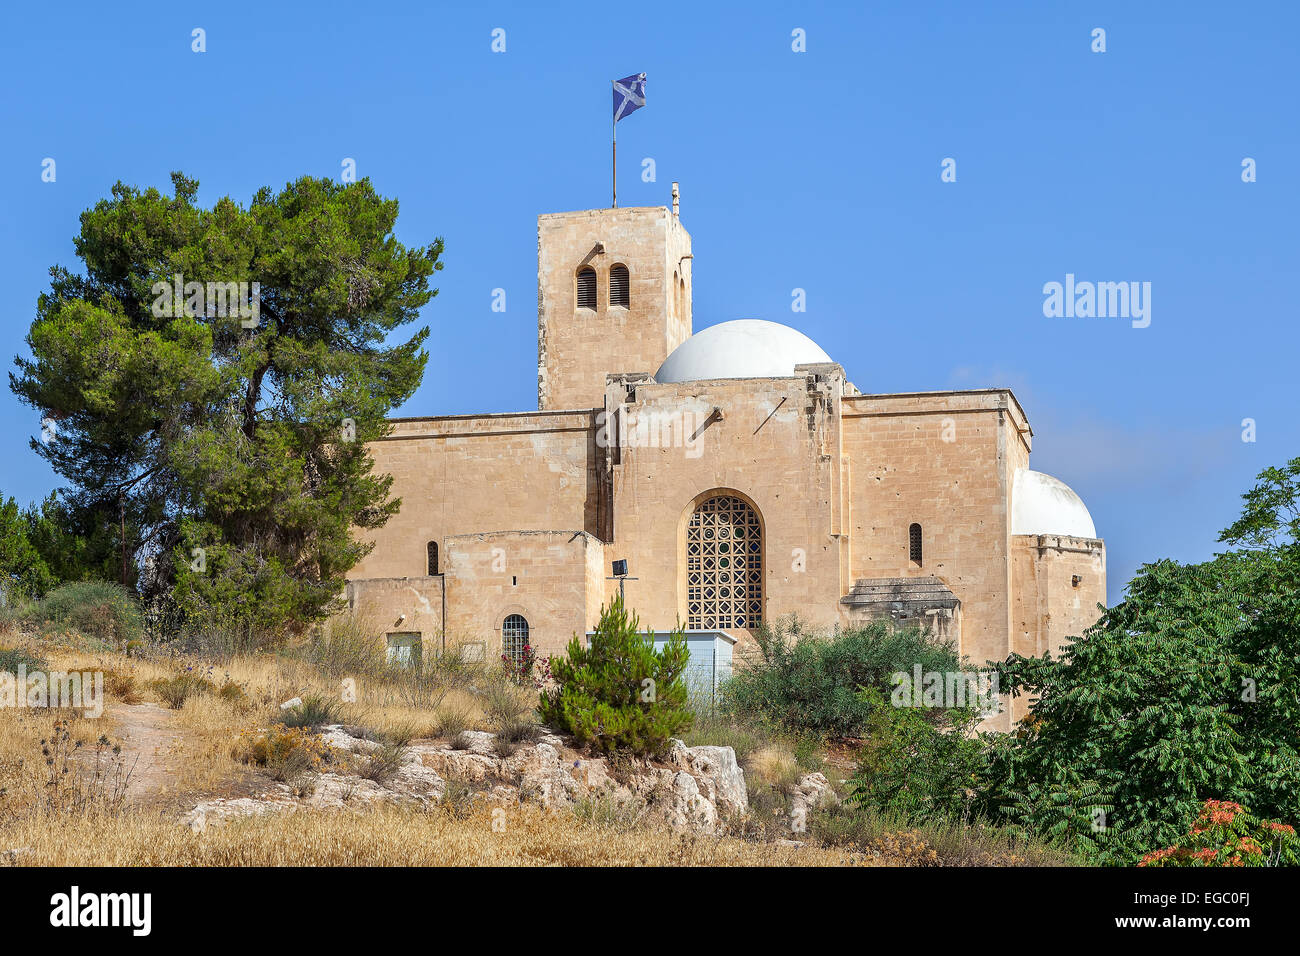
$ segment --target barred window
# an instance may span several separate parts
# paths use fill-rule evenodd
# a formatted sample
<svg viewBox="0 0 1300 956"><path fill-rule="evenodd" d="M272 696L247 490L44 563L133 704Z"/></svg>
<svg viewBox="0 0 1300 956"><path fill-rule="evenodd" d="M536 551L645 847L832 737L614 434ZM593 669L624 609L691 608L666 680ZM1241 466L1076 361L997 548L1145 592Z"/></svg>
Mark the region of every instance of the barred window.
<svg viewBox="0 0 1300 956"><path fill-rule="evenodd" d="M922 565L922 530L921 525L917 523L912 523L909 529L909 546L910 560L918 565Z"/></svg>
<svg viewBox="0 0 1300 956"><path fill-rule="evenodd" d="M509 658L515 665L519 665L524 659L524 649L529 645L529 624L523 616L518 614L512 614L506 617L502 625L502 638L503 654Z"/></svg>
<svg viewBox="0 0 1300 956"><path fill-rule="evenodd" d="M697 629L753 628L762 624L763 601L762 582L762 534L757 512L737 496L719 495L703 501L691 516L687 528L686 554L687 572L687 608L688 628Z"/></svg>
<svg viewBox="0 0 1300 956"><path fill-rule="evenodd" d="M584 267L577 273L577 308L595 310L597 305L597 278L595 270L590 267Z"/></svg>
<svg viewBox="0 0 1300 956"><path fill-rule="evenodd" d="M610 269L610 306L630 307L630 282L629 271L625 265L617 264Z"/></svg>
<svg viewBox="0 0 1300 956"><path fill-rule="evenodd" d="M427 574L431 576L438 575L439 571L438 544L434 540L427 543Z"/></svg>

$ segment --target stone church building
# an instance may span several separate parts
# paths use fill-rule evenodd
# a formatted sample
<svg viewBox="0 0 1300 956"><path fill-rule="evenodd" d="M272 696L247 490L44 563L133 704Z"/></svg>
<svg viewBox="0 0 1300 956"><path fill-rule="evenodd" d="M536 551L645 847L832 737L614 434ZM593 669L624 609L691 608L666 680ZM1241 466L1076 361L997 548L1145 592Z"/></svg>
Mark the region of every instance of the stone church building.
<svg viewBox="0 0 1300 956"><path fill-rule="evenodd" d="M399 418L371 449L377 471L392 474L402 513L373 535L376 547L353 571L347 588L351 610L407 653L437 654L450 646L492 657L531 645L543 654L560 654L572 635L588 633L619 588L611 562L627 560L626 600L648 630L668 631L678 624L735 645L739 657L754 627L793 614L823 630L873 619L919 622L954 640L973 663L1053 650L1094 622L1106 595L1104 549L1083 501L1062 482L1028 468L1033 435L1026 412L1008 388L867 395L855 388L839 363L796 329L763 320L730 321L693 331L691 238L679 217L675 183L672 207L612 208L543 215L538 219L538 410L514 413ZM1006 729L1024 706L991 722Z"/></svg>

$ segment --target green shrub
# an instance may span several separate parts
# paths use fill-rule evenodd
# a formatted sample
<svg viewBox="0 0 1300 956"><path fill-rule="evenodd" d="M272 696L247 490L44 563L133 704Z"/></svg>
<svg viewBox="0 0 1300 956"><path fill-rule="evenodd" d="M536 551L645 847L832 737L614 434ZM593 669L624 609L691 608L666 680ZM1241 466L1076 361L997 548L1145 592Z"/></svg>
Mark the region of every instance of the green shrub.
<svg viewBox="0 0 1300 956"><path fill-rule="evenodd" d="M1130 865L1155 848L1176 846L1198 819L1207 798L1245 805L1263 819L1300 822L1300 569L1300 457L1283 467L1266 469L1245 499L1242 517L1219 538L1234 548L1196 565L1165 560L1142 566L1127 585L1124 601L1108 609L1082 637L1066 643L1057 654L1032 659L1013 654L999 666L999 689L1031 700L1029 713L1010 735L993 746L990 798L981 813L1066 842L1098 863Z"/></svg>
<svg viewBox="0 0 1300 956"><path fill-rule="evenodd" d="M933 640L924 631L914 628L894 628L883 622L821 636L806 632L796 618L757 630L753 648L742 654L743 667L722 686L723 711L743 720L764 719L791 732L828 736L862 736L873 707L859 695L860 688L875 688L888 694L895 672L910 672L918 663L925 672L949 672L961 670L962 661L952 644Z"/></svg>
<svg viewBox="0 0 1300 956"><path fill-rule="evenodd" d="M862 701L870 710L856 773L850 782L849 804L896 816L911 823L944 819L966 821L985 784L986 748L983 738L970 736L981 718L977 710L963 709L896 707L875 687L861 692Z"/></svg>
<svg viewBox="0 0 1300 956"><path fill-rule="evenodd" d="M637 615L627 615L620 597L603 611L588 648L575 636L568 646L566 657L552 660L552 674L556 687L543 692L539 708L543 721L573 735L578 741L602 753L627 752L638 755L659 755L666 752L670 738L690 728L692 721L683 674L690 657L683 630L674 631L665 647L657 651L651 635L641 635Z"/></svg>
<svg viewBox="0 0 1300 956"><path fill-rule="evenodd" d="M335 698L316 693L309 693L301 696L301 703L282 712L280 722L287 727L313 729L330 724L340 723L340 704Z"/></svg>
<svg viewBox="0 0 1300 956"><path fill-rule="evenodd" d="M44 672L48 670L48 666L46 662L32 655L22 648L0 649L0 672L6 672L17 675L19 666L24 665L28 673L39 671Z"/></svg>
<svg viewBox="0 0 1300 956"><path fill-rule="evenodd" d="M28 605L24 613L25 624L51 627L59 631L74 631L102 642L123 644L140 638L142 634L142 620L138 601L118 585L106 582L86 581L66 584L50 592L41 600Z"/></svg>
<svg viewBox="0 0 1300 956"><path fill-rule="evenodd" d="M213 682L199 675L186 672L172 678L155 680L150 685L168 707L177 710L182 709L186 701L193 696L214 694L217 689Z"/></svg>

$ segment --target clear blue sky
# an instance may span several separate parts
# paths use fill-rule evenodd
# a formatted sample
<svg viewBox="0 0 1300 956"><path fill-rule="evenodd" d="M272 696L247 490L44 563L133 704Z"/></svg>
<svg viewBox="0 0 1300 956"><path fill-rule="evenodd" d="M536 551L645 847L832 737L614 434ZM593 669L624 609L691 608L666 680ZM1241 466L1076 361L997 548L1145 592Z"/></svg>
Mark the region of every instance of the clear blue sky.
<svg viewBox="0 0 1300 956"><path fill-rule="evenodd" d="M16 4L0 40L3 110L0 343L6 361L20 351L50 264L71 265L79 213L109 193L114 181L169 189L174 168L200 180L205 205L227 194L241 201L304 174L339 177L345 156L401 207L398 237L412 245L446 237L441 293L424 309L432 355L422 388L401 413L418 415L536 408L536 215L609 203L610 79L647 71L649 105L620 124L621 205L666 205L672 180L681 181L683 220L694 236L695 328L743 316L792 323L819 342L866 392L1012 386L1037 432L1032 466L1062 478L1084 497L1109 548L1111 601L1142 561L1207 558L1258 470L1300 454L1296 369L1298 248L1297 4L906 2L788 7L766 3L608 4L584 14L577 6L307 3ZM1151 327L1135 330L1126 319L1044 318L1042 285L1070 274L1094 280L1152 283ZM56 479L27 445L40 421L5 389L0 397L0 492L25 501L45 495ZM641 158L655 158L658 182L640 181ZM791 313L791 289L806 289L807 313ZM1257 160L1258 182L1241 182L1242 158ZM943 158L957 160L957 182L940 182ZM190 52L194 27L206 29L207 53ZM1241 441L1242 418L1257 420L1257 442ZM507 312L490 311L495 287L507 290ZM506 53L491 52L491 30L506 30ZM1093 28L1106 29L1106 53L1091 52ZM57 181L41 182L43 158L56 159ZM793 29L806 30L806 53L791 51Z"/></svg>

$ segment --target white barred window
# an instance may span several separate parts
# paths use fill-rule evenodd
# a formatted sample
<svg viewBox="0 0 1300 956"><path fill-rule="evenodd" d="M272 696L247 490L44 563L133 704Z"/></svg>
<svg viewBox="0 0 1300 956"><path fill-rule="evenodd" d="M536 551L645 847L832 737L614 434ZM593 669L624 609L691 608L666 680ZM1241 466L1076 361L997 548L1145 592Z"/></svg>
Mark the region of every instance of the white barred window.
<svg viewBox="0 0 1300 956"><path fill-rule="evenodd" d="M762 533L757 514L751 506L736 496L718 495L699 504L688 522L686 547L688 628L695 629L753 628L762 623Z"/></svg>
<svg viewBox="0 0 1300 956"><path fill-rule="evenodd" d="M523 616L518 614L512 614L506 617L502 625L502 633L503 655L507 657L517 666L523 661L525 648L529 645L529 624Z"/></svg>

